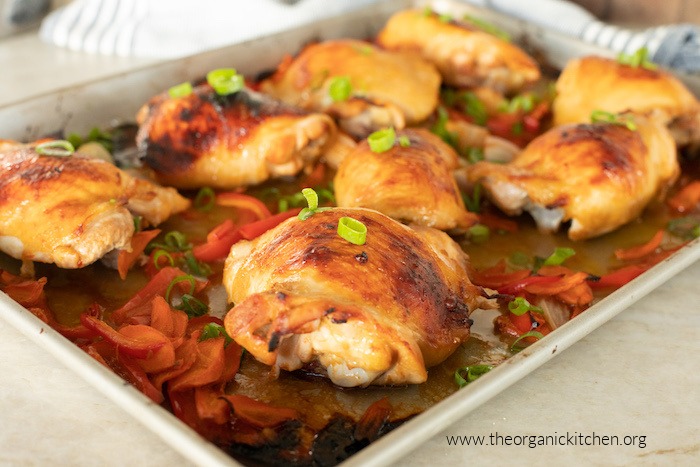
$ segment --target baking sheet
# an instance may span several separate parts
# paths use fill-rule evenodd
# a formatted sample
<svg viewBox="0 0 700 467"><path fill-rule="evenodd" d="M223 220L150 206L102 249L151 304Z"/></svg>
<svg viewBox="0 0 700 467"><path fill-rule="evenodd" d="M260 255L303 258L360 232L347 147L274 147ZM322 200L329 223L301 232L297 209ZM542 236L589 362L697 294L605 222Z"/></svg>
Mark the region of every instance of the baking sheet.
<svg viewBox="0 0 700 467"><path fill-rule="evenodd" d="M273 67L285 52L294 52L310 39L338 37L369 37L383 24L390 12L416 4L422 6L427 2L391 1L337 19L259 40L186 59L145 68L136 72L47 95L16 105L0 109L0 123L5 138L30 139L65 127L69 131L83 132L96 125L106 125L114 118L131 120L137 108L150 96L173 84L198 77L213 68L230 65L248 74ZM453 422L529 373L534 369L627 307L697 259L700 249L696 242L593 307L584 314L514 357L465 389L461 390L347 461L348 465L380 465L395 461ZM52 330L29 313L2 295L0 299L3 317L22 332L43 347L159 435L181 453L196 463L204 465L236 465L229 457L191 431L166 411L150 401ZM448 2L435 2L435 9L463 9L462 5L455 6ZM553 51L548 59L553 63L555 57L575 53L570 51ZM507 28L517 37L517 22ZM525 33L531 44L536 40ZM550 36L540 33L543 41Z"/></svg>

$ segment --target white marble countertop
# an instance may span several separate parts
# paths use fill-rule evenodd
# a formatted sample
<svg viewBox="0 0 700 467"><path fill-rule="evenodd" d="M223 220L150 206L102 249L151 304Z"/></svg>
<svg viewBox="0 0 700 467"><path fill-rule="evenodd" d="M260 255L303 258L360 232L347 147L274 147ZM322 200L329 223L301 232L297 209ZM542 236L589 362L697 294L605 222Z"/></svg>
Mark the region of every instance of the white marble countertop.
<svg viewBox="0 0 700 467"><path fill-rule="evenodd" d="M656 465L697 465L700 460L700 299L700 264L695 264L509 389L413 451L399 463L407 466L479 464L529 464ZM0 465L35 465L110 466L137 465L159 466L190 465L183 457L48 354L0 318ZM61 50L41 43L32 34L0 41L0 105L147 64L153 61L95 56ZM625 436L644 436L644 446L569 446L527 448L522 446L448 446L446 435L488 435L497 432L500 436L574 434L617 435L622 443Z"/></svg>

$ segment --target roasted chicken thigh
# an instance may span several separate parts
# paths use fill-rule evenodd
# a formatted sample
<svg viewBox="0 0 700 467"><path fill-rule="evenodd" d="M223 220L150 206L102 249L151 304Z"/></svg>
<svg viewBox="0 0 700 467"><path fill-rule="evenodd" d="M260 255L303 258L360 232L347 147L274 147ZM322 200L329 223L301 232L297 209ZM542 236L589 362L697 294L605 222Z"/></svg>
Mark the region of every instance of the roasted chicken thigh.
<svg viewBox="0 0 700 467"><path fill-rule="evenodd" d="M665 126L657 120L635 117L636 130L632 130L623 125L608 123L562 125L551 130L532 141L510 164L499 164L480 162L469 168L468 177L472 183L481 183L490 199L507 214L516 215L528 210L542 231L555 231L562 222L571 222L567 235L574 240L581 240L597 236L613 230L637 217L652 199L663 194L679 175L679 168L674 141Z"/></svg>
<svg viewBox="0 0 700 467"><path fill-rule="evenodd" d="M477 222L477 216L467 211L453 174L458 165L458 157L452 148L426 129L407 129L397 134L399 139L404 138L403 146L397 139L392 148L382 153L373 152L365 139L341 163L334 180L335 197L339 207L363 207L377 210L393 218L443 230L465 229Z"/></svg>
<svg viewBox="0 0 700 467"><path fill-rule="evenodd" d="M680 80L662 69L650 69L640 66L635 67L619 63L614 60L601 57L590 56L570 61L562 72L556 83L557 96L553 108L555 124L590 122L592 111L600 110L615 113L629 111L641 114L652 114L666 123L678 145L700 140L700 103Z"/></svg>
<svg viewBox="0 0 700 467"><path fill-rule="evenodd" d="M184 97L172 98L166 93L156 96L140 110L137 119L140 125L136 140L144 163L153 169L160 182L180 188L195 188L205 186L224 189L260 183L270 178L295 175L304 167L313 163L320 155L325 144L335 137L335 124L327 115L307 112L281 103L267 96L247 89L225 96L217 95L207 83L196 87L192 93Z"/></svg>
<svg viewBox="0 0 700 467"><path fill-rule="evenodd" d="M69 157L41 156L32 145L11 147L0 152L0 249L14 258L55 264L63 268L80 268L96 261L112 250L128 248L134 231L134 216L142 216L147 224L155 225L189 206L189 201L178 194L175 189L160 187L148 181L135 178L107 162L75 153Z"/></svg>
<svg viewBox="0 0 700 467"><path fill-rule="evenodd" d="M512 93L541 78L539 68L534 60L519 48L507 41L462 22L452 20L446 21L436 13L417 10L404 10L393 15L379 34L377 40L380 45L390 50L415 51L438 68L446 83L456 86L468 87L483 86L493 88L502 93Z"/></svg>
<svg viewBox="0 0 700 467"><path fill-rule="evenodd" d="M434 229L406 226L372 210L337 208L317 213L304 221L294 217L250 242L243 241L233 246L225 264L223 282L230 301L236 304L224 318L226 332L257 359L275 369L293 370L302 369L327 375L335 384L345 387L417 383L427 380L426 368L445 360L469 335L470 313L485 302L478 287L471 284L467 276L468 257L448 235ZM337 234L339 218L349 216L363 223L367 229L366 244L359 246L349 242Z"/></svg>
<svg viewBox="0 0 700 467"><path fill-rule="evenodd" d="M385 51L365 42L347 39L323 42L309 45L294 59L282 64L273 76L261 83L262 90L290 104L307 109L326 112L337 119L341 128L358 139L377 129L390 126L399 129L426 119L437 107L440 83L440 76L434 66L415 55Z"/></svg>

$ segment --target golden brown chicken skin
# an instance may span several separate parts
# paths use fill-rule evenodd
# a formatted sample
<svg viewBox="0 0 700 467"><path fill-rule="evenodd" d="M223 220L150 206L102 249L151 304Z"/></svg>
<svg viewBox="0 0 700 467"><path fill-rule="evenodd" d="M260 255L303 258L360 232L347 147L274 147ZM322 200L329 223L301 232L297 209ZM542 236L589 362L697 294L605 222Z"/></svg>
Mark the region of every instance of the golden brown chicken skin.
<svg viewBox="0 0 700 467"><path fill-rule="evenodd" d="M345 387L420 383L427 379L426 368L441 362L469 337L470 313L484 302L479 288L470 283L466 273L468 258L455 242L444 233L430 228L406 226L372 210L338 208L317 213L304 221L294 217L250 242L241 242L233 246L225 264L223 281L230 301L236 304L224 318L226 332L257 359L275 369L293 370L302 369L327 375L336 384ZM350 243L337 234L339 218L348 216L360 221L367 227L366 244L359 246Z"/></svg>
<svg viewBox="0 0 700 467"><path fill-rule="evenodd" d="M477 163L469 170L468 175L472 183L481 183L490 199L507 214L516 215L528 210L542 231L555 231L562 222L571 222L567 235L574 240L582 240L607 233L635 219L653 198L662 194L678 178L679 170L674 142L664 125L654 120L635 117L637 130L633 131L622 125L607 123L565 125L554 128L534 140L509 164Z"/></svg>
<svg viewBox="0 0 700 467"><path fill-rule="evenodd" d="M627 111L643 114L653 114L657 118L661 118L669 127L677 143L683 144L700 139L700 104L682 82L669 73L661 69L651 69L620 64L614 60L601 57L590 56L570 61L562 72L556 83L557 96L553 104L554 124L590 122L592 111L599 110L615 113Z"/></svg>
<svg viewBox="0 0 700 467"><path fill-rule="evenodd" d="M357 40L335 40L308 45L295 59L282 64L273 76L261 83L262 90L290 104L307 109L326 112L337 119L341 129L360 139L378 128L390 127L399 128L425 120L437 107L440 83L439 73L431 64L414 55L385 51L365 42ZM330 87L339 79L346 79L349 83L349 95L346 99L334 100Z"/></svg>
<svg viewBox="0 0 700 467"><path fill-rule="evenodd" d="M335 124L327 115L303 111L281 103L267 96L246 89L226 96L217 95L208 84L196 86L192 94L174 99L166 93L156 96L140 110L137 119L140 125L137 142L144 163L153 169L160 183L181 188L195 188L205 186L224 189L260 183L268 179L294 175L317 160L325 144L335 137Z"/></svg>
<svg viewBox="0 0 700 467"><path fill-rule="evenodd" d="M155 225L189 206L189 201L172 188L164 188L133 177L111 164L75 153L69 157L40 156L32 146L16 146L0 152L0 249L14 258L55 264L63 268L80 268L96 261L112 250L129 247L134 230L133 216L143 216L146 224Z"/></svg>
<svg viewBox="0 0 700 467"><path fill-rule="evenodd" d="M334 186L337 205L341 207L363 207L373 209L393 218L443 230L466 229L478 221L477 216L467 211L453 174L458 165L458 157L452 148L426 129L407 129L398 133L393 147L387 151L379 153L373 152L365 139L341 163L334 180ZM398 142L401 137L407 138L409 145L403 146Z"/></svg>
<svg viewBox="0 0 700 467"><path fill-rule="evenodd" d="M404 10L393 15L379 34L376 40L380 45L390 50L415 51L437 67L446 83L456 86L470 87L481 86L493 88L502 93L512 93L541 78L539 68L534 60L519 48L509 42L460 22L456 21L444 21L435 13L429 13L419 10Z"/></svg>

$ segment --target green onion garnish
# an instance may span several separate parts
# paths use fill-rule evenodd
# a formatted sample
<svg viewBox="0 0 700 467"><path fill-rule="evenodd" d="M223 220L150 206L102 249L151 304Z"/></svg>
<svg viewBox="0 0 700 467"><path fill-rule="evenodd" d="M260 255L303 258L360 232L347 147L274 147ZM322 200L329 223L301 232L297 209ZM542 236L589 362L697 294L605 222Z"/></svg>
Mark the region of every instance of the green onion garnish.
<svg viewBox="0 0 700 467"><path fill-rule="evenodd" d="M199 338L199 341L202 341L223 336L225 339L225 346L234 340L226 333L226 332L224 327L219 325L215 323L207 323L203 328L202 333Z"/></svg>
<svg viewBox="0 0 700 467"><path fill-rule="evenodd" d="M447 123L449 119L448 113L444 107L440 106L437 110L437 119L431 128L431 132L438 136L446 143L454 147L456 147L458 141L457 134L448 130L447 127Z"/></svg>
<svg viewBox="0 0 700 467"><path fill-rule="evenodd" d="M216 202L216 197L215 193L213 189L209 187L202 187L198 192L195 198L193 203L196 210L204 212L208 212L215 206Z"/></svg>
<svg viewBox="0 0 700 467"><path fill-rule="evenodd" d="M484 149L477 147L470 147L467 151L466 157L468 162L472 164L476 163L485 159Z"/></svg>
<svg viewBox="0 0 700 467"><path fill-rule="evenodd" d="M199 262L194 256L191 250L185 251L184 257L186 265L187 272L195 276L202 277L206 277L210 275L212 271L210 267L205 263Z"/></svg>
<svg viewBox="0 0 700 467"><path fill-rule="evenodd" d="M518 121L513 124L511 128L511 132L514 136L518 136L522 135L524 130L524 126L522 121Z"/></svg>
<svg viewBox="0 0 700 467"><path fill-rule="evenodd" d="M432 16L433 12L433 11L430 6L426 6L423 10L422 12L422 16L424 17L428 17Z"/></svg>
<svg viewBox="0 0 700 467"><path fill-rule="evenodd" d="M475 17L468 15L464 15L463 19L477 27L483 31L493 35L501 39L506 41L510 41L510 37L508 33L490 23Z"/></svg>
<svg viewBox="0 0 700 467"><path fill-rule="evenodd" d="M133 216L134 230L136 232L137 232L141 231L142 227L142 216Z"/></svg>
<svg viewBox="0 0 700 467"><path fill-rule="evenodd" d="M396 139L394 128L390 127L376 131L368 136L367 140L371 150L376 153L386 152L393 147Z"/></svg>
<svg viewBox="0 0 700 467"><path fill-rule="evenodd" d="M521 111L526 114L534 109L535 99L533 95L528 93L515 96L509 102L505 103L499 108L502 112L509 113L515 113Z"/></svg>
<svg viewBox="0 0 700 467"><path fill-rule="evenodd" d="M462 194L463 200L468 211L476 213L480 213L481 193L482 188L481 184L476 184L473 189L472 195L470 196L465 193Z"/></svg>
<svg viewBox="0 0 700 467"><path fill-rule="evenodd" d="M309 188L304 188L301 192L308 204L308 209L312 210L316 210L318 207L318 195L313 189Z"/></svg>
<svg viewBox="0 0 700 467"><path fill-rule="evenodd" d="M475 93L466 91L461 93L457 96L464 102L464 108L467 115L471 116L476 124L482 126L486 125L488 118L488 114L484 104Z"/></svg>
<svg viewBox="0 0 700 467"><path fill-rule="evenodd" d="M452 15L448 14L442 14L438 16L439 21L440 21L444 23L448 23L452 21L453 18Z"/></svg>
<svg viewBox="0 0 700 467"><path fill-rule="evenodd" d="M64 157L68 157L72 155L75 151L74 147L69 141L63 140L52 140L40 144L35 147L36 153L46 156Z"/></svg>
<svg viewBox="0 0 700 467"><path fill-rule="evenodd" d="M240 91L244 86L244 79L242 75L238 74L236 70L232 68L224 68L211 71L206 76L207 81L217 94L224 96Z"/></svg>
<svg viewBox="0 0 700 467"><path fill-rule="evenodd" d="M489 372L493 367L490 365L480 364L482 365L475 365L467 366L460 368L456 370L454 376L455 382L459 388L463 388L463 387L479 378L481 376Z"/></svg>
<svg viewBox="0 0 700 467"><path fill-rule="evenodd" d="M624 119L619 115L609 112L601 110L594 110L591 114L591 121L594 123L608 123L618 125L625 126L631 131L636 131L637 127L631 115L627 115Z"/></svg>
<svg viewBox="0 0 700 467"><path fill-rule="evenodd" d="M513 266L520 268L529 268L531 261L530 257L526 254L520 251L515 251L508 259L508 263Z"/></svg>
<svg viewBox="0 0 700 467"><path fill-rule="evenodd" d="M173 86L168 89L168 93L170 97L175 99L178 98L185 97L189 95L193 92L193 88L190 82L184 82L177 85Z"/></svg>
<svg viewBox="0 0 700 467"><path fill-rule="evenodd" d="M636 68L641 66L643 68L650 70L655 70L657 67L657 65L649 60L648 53L648 49L645 47L643 47L631 54L620 53L617 58L618 63Z"/></svg>
<svg viewBox="0 0 700 467"><path fill-rule="evenodd" d="M350 96L352 92L352 88L349 76L339 76L332 78L329 87L329 94L333 101L337 102L347 100Z"/></svg>
<svg viewBox="0 0 700 467"><path fill-rule="evenodd" d="M567 259L576 254L575 250L571 248L565 247L557 247L553 253L549 257L545 259L543 265L547 266L560 265Z"/></svg>
<svg viewBox="0 0 700 467"><path fill-rule="evenodd" d="M180 282L189 282L190 286L190 290L187 294L192 295L195 290L196 282L195 278L191 275L182 275L176 277L171 281L166 290L165 297L164 297L169 304L171 300L170 295L174 286Z"/></svg>
<svg viewBox="0 0 700 467"><path fill-rule="evenodd" d="M181 297L182 303L175 308L185 312L189 318L192 318L206 315L209 311L208 306L203 302L190 294L183 294Z"/></svg>
<svg viewBox="0 0 700 467"><path fill-rule="evenodd" d="M471 241L477 244L485 243L489 238L490 234L490 230L487 226L480 224L476 224L468 229L468 234Z"/></svg>
<svg viewBox="0 0 700 467"><path fill-rule="evenodd" d="M153 257L153 262L156 269L160 270L165 264L162 265L161 259L165 259L167 264L173 267L175 266L175 262L173 258L166 250L159 249L154 252Z"/></svg>
<svg viewBox="0 0 700 467"><path fill-rule="evenodd" d="M411 144L410 138L409 137L405 135L401 135L398 139L400 147L409 147Z"/></svg>
<svg viewBox="0 0 700 467"><path fill-rule="evenodd" d="M696 215L690 215L674 219L668 222L666 229L672 234L685 239L690 240L698 237L700 233L700 216Z"/></svg>
<svg viewBox="0 0 700 467"><path fill-rule="evenodd" d="M520 341L529 337L534 337L538 340L544 337L542 333L535 331L530 331L523 334L514 341L510 348L511 352L518 352L524 349L524 347L517 345Z"/></svg>
<svg viewBox="0 0 700 467"><path fill-rule="evenodd" d="M524 314L529 311L539 313L543 313L543 311L540 307L530 304L529 301L522 297L516 297L513 301L509 302L508 307L509 311L515 315L520 316Z"/></svg>
<svg viewBox="0 0 700 467"><path fill-rule="evenodd" d="M366 243L367 228L362 222L350 217L342 217L339 219L337 231L339 236L351 243L357 245L362 245Z"/></svg>

